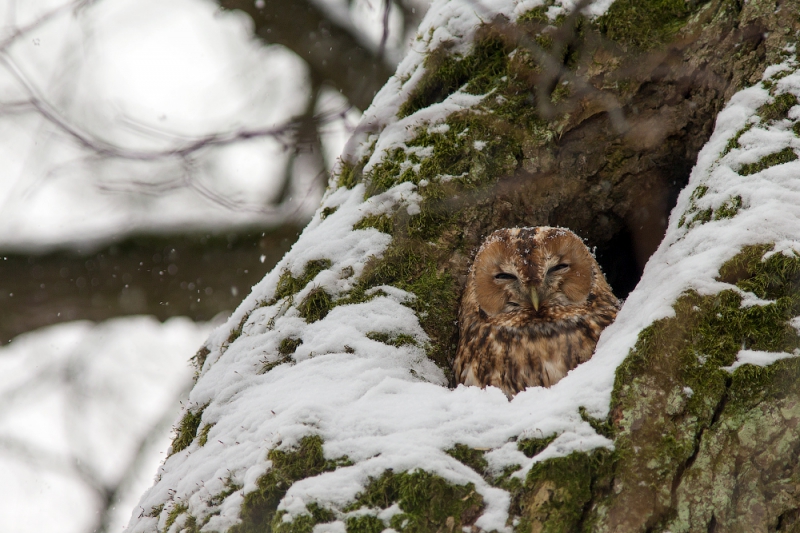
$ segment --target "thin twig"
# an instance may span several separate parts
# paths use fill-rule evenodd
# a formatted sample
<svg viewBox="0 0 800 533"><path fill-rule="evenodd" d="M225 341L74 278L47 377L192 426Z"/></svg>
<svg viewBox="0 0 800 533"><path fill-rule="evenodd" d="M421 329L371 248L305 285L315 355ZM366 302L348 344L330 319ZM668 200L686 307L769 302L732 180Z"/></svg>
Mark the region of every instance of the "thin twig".
<svg viewBox="0 0 800 533"><path fill-rule="evenodd" d="M84 8L96 0L73 0L55 8L47 12L27 25L16 27L12 33L4 39L0 40L0 51L4 51L18 39L68 11L77 11Z"/></svg>
<svg viewBox="0 0 800 533"><path fill-rule="evenodd" d="M392 0L384 0L383 16L382 25L383 23L382 35L377 55L378 61L383 61L384 56L389 33L389 18L392 4Z"/></svg>

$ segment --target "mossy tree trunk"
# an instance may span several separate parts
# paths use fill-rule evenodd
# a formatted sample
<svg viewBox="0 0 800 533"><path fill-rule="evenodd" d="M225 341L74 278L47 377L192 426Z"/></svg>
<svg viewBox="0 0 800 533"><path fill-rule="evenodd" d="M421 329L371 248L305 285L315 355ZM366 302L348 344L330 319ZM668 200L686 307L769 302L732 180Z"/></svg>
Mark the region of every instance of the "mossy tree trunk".
<svg viewBox="0 0 800 533"><path fill-rule="evenodd" d="M662 239L671 209L712 129L717 113L735 92L760 80L766 66L782 62L785 46L795 44L800 21L799 2L748 1L673 2L618 0L600 20L566 19L550 39L541 37L542 20L534 14L511 27L499 18L479 32L469 66L459 73L446 53L430 56L427 77L413 97L412 110L433 103L466 82L478 94L499 77L508 76L509 82L498 91L518 108L505 110L502 103L491 118L453 117L452 122L488 130L500 139L484 157L462 152L449 161L432 163L453 176L466 169L479 183L446 187L427 198L430 220L424 234L395 221L395 239L412 248L417 241L435 239L437 269L451 274L455 287L463 286L469 257L485 235L498 228L519 225L560 225L572 228L594 246L613 286L624 296L633 288L646 262ZM657 323L642 333L639 343L618 372L610 419L600 428L614 440L616 451L579 454L538 464L515 494L514 511L523 517L518 528L527 531L793 531L800 526L800 439L796 439L800 412L800 365L786 360L766 370L754 368L733 377L718 368L703 371L694 353L717 353L719 365L730 364L745 336L766 349L794 351L799 345L796 333L787 330L786 321L797 315L798 263L787 260L766 270L782 273L763 285L761 292L789 300L779 312L757 317L740 315L765 313L764 309L739 309L740 297L730 292L711 298L688 294L676 304L677 317ZM555 74L521 60L505 59L511 51L537 48L560 55L568 73ZM763 249L743 251L732 283L746 284L770 275L759 262ZM450 328L429 329L450 358L454 336ZM682 399L677 383L691 383L695 400ZM568 80L572 93L559 102L558 84ZM542 84L547 84L551 106L540 103ZM753 321L771 323L757 334L750 330ZM363 178L375 188L379 171Z"/></svg>
<svg viewBox="0 0 800 533"><path fill-rule="evenodd" d="M745 307L735 289L704 297L689 291L675 303L675 317L658 321L641 333L637 345L619 369L608 420L597 423L597 429L614 440L615 450L573 455L536 464L511 503L522 518L517 528L524 531L673 531L797 531L800 526L800 442L797 431L800 420L800 364L790 358L766 368L751 366L732 373L720 368L731 364L740 348L793 352L800 346L800 340L788 321L800 313L797 296L800 270L797 260L778 255L762 260L772 243L745 249L721 268L719 279L776 302L766 307ZM564 63L595 90L567 102L565 115L555 114L556 136L544 143L523 138L514 171L498 172L486 195L455 224L469 229L461 235L469 251L492 229L512 225L563 225L575 230L593 244L613 286L626 295L662 237L677 189L684 188L698 153L711 134L716 115L736 91L759 82L766 67L783 61L787 46L793 50L800 27L800 2L629 2L618 0L600 20L578 27L578 45L568 44ZM510 31L493 29L506 46L519 46L523 23ZM796 100L793 96L774 117L761 113L763 121L783 118ZM606 102L610 93L622 114L622 127ZM785 161L777 160L753 165L756 170ZM465 260L453 274L463 281Z"/></svg>
<svg viewBox="0 0 800 533"><path fill-rule="evenodd" d="M310 325L341 305L365 303L382 287L393 286L417 297L408 301L428 339L427 354L453 383L450 368L456 344L456 310L472 254L490 231L509 226L561 225L587 239L619 297L629 294L664 236L671 211L714 127L715 118L736 92L760 82L767 66L783 62L795 45L800 24L800 1L751 1L617 0L599 19L567 14L549 20L545 8L532 9L512 22L504 17L485 17L468 50L446 43L425 53L423 73L411 81L398 76L398 86L413 83L393 120L401 122L460 93L480 103L451 112L437 124L410 125L401 144L381 147L381 123L361 132L363 150L346 153L328 192L364 186L367 200L404 185L419 198L414 209L387 209L366 214L352 229L374 228L392 238L382 255L369 260L346 293L330 295L322 285L309 288L325 271L337 268L329 259L307 261L302 271L285 269L267 299L238 314L225 342L202 349L197 358L200 379L247 331L258 310L286 302ZM800 347L799 335L787 322L800 314L800 261L783 253L761 260L775 242L761 242L743 249L721 267L717 277L730 288L711 295L686 290L674 303L674 316L653 322L639 333L638 341L618 370L607 421L583 417L615 446L537 462L523 481L489 472L483 451L457 445L447 453L511 495L508 525L518 531L793 531L800 527L800 440L795 438L800 414L800 364L789 358L767 367L730 368L741 349L791 353ZM277 506L294 482L351 464L347 457L322 457L323 442L308 438L292 451L268 451L273 469L245 490L235 531L304 531L339 518L349 531L445 531L474 526L483 504L469 485L449 485L423 472L386 472L343 509L310 508L302 519L287 520ZM199 400L188 408L171 452L192 454L205 444L216 421L206 421L215 399ZM744 203L740 195L714 208L700 209L708 188L698 187L681 219L681 229L735 216ZM150 505L146 510L171 532L213 523L185 504ZM287 336L262 372L291 361L303 340ZM415 343L411 334L369 333L368 338L394 347ZM782 119L796 100L784 104L778 97L761 111L763 121ZM384 520L380 514L344 515L364 507L388 509L395 503L402 512ZM520 440L518 449L531 458L553 440ZM747 174L781 162L763 159L739 173ZM743 306L743 293L752 294L770 304ZM334 215L339 205L321 208L314 224ZM243 487L231 477L220 501Z"/></svg>

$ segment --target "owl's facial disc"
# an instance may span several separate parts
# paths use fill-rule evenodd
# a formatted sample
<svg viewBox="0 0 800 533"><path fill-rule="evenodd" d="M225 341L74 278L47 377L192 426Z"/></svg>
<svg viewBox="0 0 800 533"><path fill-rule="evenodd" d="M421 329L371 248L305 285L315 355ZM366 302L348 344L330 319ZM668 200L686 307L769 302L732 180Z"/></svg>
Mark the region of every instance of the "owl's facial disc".
<svg viewBox="0 0 800 533"><path fill-rule="evenodd" d="M516 274L500 270L493 276L494 282L503 292L505 296L502 307L496 312L506 312L513 311L520 307L520 304L518 295L521 284Z"/></svg>
<svg viewBox="0 0 800 533"><path fill-rule="evenodd" d="M587 249L577 239L559 243L554 248L554 253L543 262L541 296L543 300L547 299L552 305L564 306L581 305L588 296L591 289L593 276L591 267L592 259Z"/></svg>
<svg viewBox="0 0 800 533"><path fill-rule="evenodd" d="M529 286L529 291L531 302L535 310L538 311L541 304L549 299L551 295L556 289L561 279L570 269L570 263L567 259L560 257L550 258L546 266L555 263L547 268L541 284L533 283Z"/></svg>
<svg viewBox="0 0 800 533"><path fill-rule="evenodd" d="M487 316L523 312L547 315L548 309L568 307L582 304L590 293L592 282L592 258L584 244L572 234L560 230L549 229L533 231L508 230L484 244L476 257L471 274L478 306Z"/></svg>

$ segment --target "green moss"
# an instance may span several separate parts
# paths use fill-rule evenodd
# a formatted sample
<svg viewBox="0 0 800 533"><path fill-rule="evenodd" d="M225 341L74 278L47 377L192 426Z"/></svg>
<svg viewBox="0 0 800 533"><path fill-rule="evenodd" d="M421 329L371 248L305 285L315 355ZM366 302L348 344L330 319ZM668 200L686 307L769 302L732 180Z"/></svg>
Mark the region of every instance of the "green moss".
<svg viewBox="0 0 800 533"><path fill-rule="evenodd" d="M224 484L225 488L219 493L211 497L208 503L213 506L217 506L221 505L226 498L232 494L242 489L242 485L234 482L230 474L224 479Z"/></svg>
<svg viewBox="0 0 800 533"><path fill-rule="evenodd" d="M426 242L430 242L434 241L445 231L455 226L457 222L457 214L451 209L446 206L446 202L440 199L428 197L420 203L420 212L409 220L406 228L409 236L419 241Z"/></svg>
<svg viewBox="0 0 800 533"><path fill-rule="evenodd" d="M336 182L338 187L345 187L348 189L352 189L361 179L361 173L360 169L364 165L355 166L345 162L342 162L339 174Z"/></svg>
<svg viewBox="0 0 800 533"><path fill-rule="evenodd" d="M755 163L742 165L738 171L739 175L746 176L759 172L767 168L796 160L798 157L791 147L787 147L780 151L766 156Z"/></svg>
<svg viewBox="0 0 800 533"><path fill-rule="evenodd" d="M710 187L703 185L699 185L692 193L689 200L697 200L703 198L707 193Z"/></svg>
<svg viewBox="0 0 800 533"><path fill-rule="evenodd" d="M743 201L741 196L737 195L737 196L730 198L714 211L713 218L715 220L727 219L735 216L743 205Z"/></svg>
<svg viewBox="0 0 800 533"><path fill-rule="evenodd" d="M294 482L326 472L334 470L338 467L350 464L346 457L335 460L325 460L323 452L323 440L318 436L309 436L302 439L297 449L288 451L273 449L268 454L268 458L272 463L271 469L258 480L256 490L245 495L240 516L243 521L230 529L228 533L262 533L266 531L309 531L309 518L325 522L330 520L329 511L310 505L308 510L311 514L296 518L291 524L298 522L294 527L282 521L282 515L276 512L278 504Z"/></svg>
<svg viewBox="0 0 800 533"><path fill-rule="evenodd" d="M519 16L517 19L517 24L535 23L549 25L551 21L547 15L547 11L552 4L552 2L547 2L545 5L536 7L527 11Z"/></svg>
<svg viewBox="0 0 800 533"><path fill-rule="evenodd" d="M210 353L210 349L204 345L197 351L195 355L190 358L190 363L195 370L193 378L196 383L207 357Z"/></svg>
<svg viewBox="0 0 800 533"><path fill-rule="evenodd" d="M354 291L354 296L366 294L368 288L383 285L390 285L412 293L417 297L413 301L406 304L415 311L420 320L420 324L431 339L431 343L428 347L428 356L443 369L448 370L455 347L452 341L455 330L455 326L459 288L449 273L438 270L433 247L423 245L418 247L409 242L396 239L381 259L377 259L367 265L361 279L360 287Z"/></svg>
<svg viewBox="0 0 800 533"><path fill-rule="evenodd" d="M199 428L203 412L207 406L207 404L200 407L195 411L188 409L181 420L176 430L176 435L172 443L172 454L178 453L189 446L194 439Z"/></svg>
<svg viewBox="0 0 800 533"><path fill-rule="evenodd" d="M316 525L333 521L335 517L334 513L327 509L321 507L317 504L313 502L307 505L308 514L297 516L291 521L283 522L284 511L278 511L275 516L272 523L272 531L275 533L311 533Z"/></svg>
<svg viewBox="0 0 800 533"><path fill-rule="evenodd" d="M281 355L286 356L292 355L296 350L302 343L302 339L287 337L281 341L279 346L278 351Z"/></svg>
<svg viewBox="0 0 800 533"><path fill-rule="evenodd" d="M293 361L291 355L286 355L276 360L264 363L261 369L260 373L264 373L268 372L274 368L283 364L290 363Z"/></svg>
<svg viewBox="0 0 800 533"><path fill-rule="evenodd" d="M608 482L613 463L612 452L605 449L597 449L590 453L574 452L567 456L551 459L534 464L526 478L524 487L512 495L512 514L520 517L514 532L521 533L541 532L546 533L573 533L577 531L592 531L584 524L586 510L592 499L597 486Z"/></svg>
<svg viewBox="0 0 800 533"><path fill-rule="evenodd" d="M371 509L385 509L396 503L402 511L391 518L388 526L399 532L408 533L425 533L437 531L459 531L465 526L470 526L479 515L483 506L482 497L474 491L474 484L454 485L435 475L421 470L410 472L395 473L390 470L386 472L379 478L371 480L364 492L358 495L355 502L347 510L354 510L364 507ZM364 526L378 526L374 521L363 520Z"/></svg>
<svg viewBox="0 0 800 533"><path fill-rule="evenodd" d="M717 209L708 208L700 210L697 204L697 200L705 196L708 191L708 187L704 186L699 186L693 193L690 198L689 207L679 220L679 227L692 227L699 224L703 224L713 220L720 220L734 217L739 211L743 205L743 201L742 197L738 195L730 198L724 202Z"/></svg>
<svg viewBox="0 0 800 533"><path fill-rule="evenodd" d="M236 328L231 331L226 341L229 346L232 343L241 336L245 324L249 318L250 314L246 313L242 318Z"/></svg>
<svg viewBox="0 0 800 533"><path fill-rule="evenodd" d="M793 133L797 136L800 136L800 121L793 123L792 129Z"/></svg>
<svg viewBox="0 0 800 533"><path fill-rule="evenodd" d="M562 83L558 83L554 89L551 94L551 102L555 104L567 99L570 96L571 92L569 85Z"/></svg>
<svg viewBox="0 0 800 533"><path fill-rule="evenodd" d="M444 49L438 49L430 53L425 61L426 73L401 107L398 114L401 118L409 116L419 110L444 100L464 85L470 94L484 94L490 90L497 77L502 75L507 55L511 50L507 48L500 38L492 36L477 41L471 54L462 58L450 54Z"/></svg>
<svg viewBox="0 0 800 533"><path fill-rule="evenodd" d="M397 183L409 181L417 184L426 179L433 189L442 176L456 177L457 183L468 188L480 187L501 175L512 173L522 158L521 146L526 140L541 145L552 141L557 133L537 114L529 81L531 75L539 69L524 48L518 47L515 54L509 54L518 45L487 25L468 57L454 57L445 50L433 51L426 61L426 72L400 113L403 117L441 100L461 88L470 94L492 94L481 103L481 112L452 113L445 121L446 128L438 128L431 132L426 126L414 132L406 144L410 150L397 149L385 155L381 163L372 169L368 178L367 196L384 191ZM453 196L454 189L419 191L426 198L446 199ZM559 84L556 88L555 100L562 99L568 94L568 87ZM453 210L444 208L439 204L427 209L430 216ZM432 218L425 226L441 225L441 221ZM520 42L527 42L528 37L519 34Z"/></svg>
<svg viewBox="0 0 800 533"><path fill-rule="evenodd" d="M648 50L668 42L681 28L695 9L699 7L703 2L687 2L683 0L616 0L602 16L598 18L596 22L602 33L610 39L627 47L632 47L639 50Z"/></svg>
<svg viewBox="0 0 800 533"><path fill-rule="evenodd" d="M325 259L309 261L305 266L302 274L297 278L293 277L288 269L282 273L279 279L274 297L265 305L272 305L282 299L292 296L304 288L322 271L330 268L332 264L331 260Z"/></svg>
<svg viewBox="0 0 800 533"><path fill-rule="evenodd" d="M547 131L546 123L536 116L533 107L525 97L526 89L512 88L516 95L509 95L502 105L490 105L491 114L472 113L468 112L450 115L446 120L447 131L429 132L426 128L419 131L406 143L410 147L426 148L431 154L425 158L406 157L406 153L400 150L386 158L385 162L375 167L370 175L369 192L380 192L407 180L418 185L424 179L429 185L418 189L425 199L436 200L448 198L459 188L475 189L502 175L511 173L516 168L518 159L522 157L522 143L527 139L526 132L537 131ZM455 176L453 184L444 184L440 182L442 176ZM548 133L543 133L545 144L554 137ZM529 123L535 123L533 128L525 128ZM400 173L401 166L407 168ZM522 129L514 128L518 124Z"/></svg>
<svg viewBox="0 0 800 533"><path fill-rule="evenodd" d="M385 292L381 290L369 290L373 287L363 281L363 275L362 278L349 293L333 301L334 307L341 305L345 305L365 303L379 296L386 296Z"/></svg>
<svg viewBox="0 0 800 533"><path fill-rule="evenodd" d="M521 439L517 441L517 447L519 451L523 452L526 456L531 458L533 457L545 449L558 435L555 433L549 436L541 438L533 438Z"/></svg>
<svg viewBox="0 0 800 533"><path fill-rule="evenodd" d="M151 509L147 514L146 512L146 516L155 518L159 516L163 510L165 506L166 505L162 503L151 508Z"/></svg>
<svg viewBox="0 0 800 533"><path fill-rule="evenodd" d="M770 122L786 118L790 109L799 103L797 99L792 93L784 93L774 97L772 102L762 105L757 111L763 122Z"/></svg>
<svg viewBox="0 0 800 533"><path fill-rule="evenodd" d="M590 416L588 412L584 406L579 406L579 414L582 420L589 424L597 433L611 439L614 435L614 428L609 419L598 419Z"/></svg>
<svg viewBox="0 0 800 533"><path fill-rule="evenodd" d="M707 194L709 188L704 185L700 185L691 194L689 202L689 206L686 211L681 217L679 221L679 227L690 226L694 225L696 223L704 223L711 220L711 209L700 211L696 202Z"/></svg>
<svg viewBox="0 0 800 533"><path fill-rule="evenodd" d="M320 288L314 288L297 307L301 317L310 323L317 321L325 317L334 306L332 297L324 290Z"/></svg>
<svg viewBox="0 0 800 533"><path fill-rule="evenodd" d="M612 421L617 429L616 452L620 467L615 474L616 491L651 491L657 507L664 506L657 523L670 519L671 491L661 488L673 486L697 452L702 436L713 424L718 427L752 409L767 398L784 396L788 384L800 379L800 361L795 359L780 361L766 367L741 366L732 375L722 368L731 365L742 348L773 352L791 352L800 347L800 337L788 321L800 313L800 257L775 254L762 261L767 246L747 247L721 268L719 279L771 302L764 305L741 307L742 296L734 290L726 290L714 295L702 296L690 291L674 304L675 316L657 321L641 332L635 347L618 369L612 399Z"/></svg>
<svg viewBox="0 0 800 533"><path fill-rule="evenodd" d="M405 345L415 345L417 341L414 337L406 334L393 334L378 332L368 332L366 335L369 339L389 345L397 347Z"/></svg>
<svg viewBox="0 0 800 533"><path fill-rule="evenodd" d="M734 149L740 147L739 142L740 137L746 132L752 128L753 124L752 123L747 125L738 131L728 142L724 150L720 155L720 157L725 155Z"/></svg>
<svg viewBox="0 0 800 533"><path fill-rule="evenodd" d="M179 503L173 506L169 513L165 522L165 531L168 531L170 527L174 524L181 515L187 513L188 507L184 504ZM201 527L197 523L195 516L188 515L180 531L182 533L199 533Z"/></svg>
<svg viewBox="0 0 800 533"><path fill-rule="evenodd" d="M165 524L165 530L169 530L169 529L175 522L180 515L185 513L188 511L188 507L184 504L178 504L174 505L168 514Z"/></svg>
<svg viewBox="0 0 800 533"><path fill-rule="evenodd" d="M471 468L483 476L486 475L488 468L488 462L484 457L485 451L471 448L463 444L457 444L452 448L446 451L446 453L467 466Z"/></svg>
<svg viewBox="0 0 800 533"><path fill-rule="evenodd" d="M202 447L207 443L208 438L208 434L210 430L214 424L204 424L200 431L198 435L198 445Z"/></svg>
<svg viewBox="0 0 800 533"><path fill-rule="evenodd" d="M335 206L336 207L325 207L322 211L320 215L322 220L323 220L337 211L339 207Z"/></svg>
<svg viewBox="0 0 800 533"><path fill-rule="evenodd" d="M387 528L383 521L372 515L362 515L355 517L349 517L346 521L346 533L381 533Z"/></svg>
<svg viewBox="0 0 800 533"><path fill-rule="evenodd" d="M360 230L368 228L374 228L384 233L392 234L393 230L393 223L391 218L386 215L368 215L362 219L353 226L353 230Z"/></svg>

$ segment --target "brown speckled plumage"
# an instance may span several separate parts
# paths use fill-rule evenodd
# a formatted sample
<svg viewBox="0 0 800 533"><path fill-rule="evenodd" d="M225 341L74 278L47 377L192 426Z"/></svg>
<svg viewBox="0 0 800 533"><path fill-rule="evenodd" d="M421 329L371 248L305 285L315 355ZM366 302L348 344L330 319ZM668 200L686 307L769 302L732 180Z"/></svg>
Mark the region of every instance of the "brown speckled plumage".
<svg viewBox="0 0 800 533"><path fill-rule="evenodd" d="M591 357L601 331L615 319L619 305L599 266L583 242L572 232L563 228L537 227L497 230L485 240L474 260L463 295L459 315L459 343L454 366L456 380L467 385L497 386L510 397L529 386L551 386L565 376L568 371Z"/></svg>

